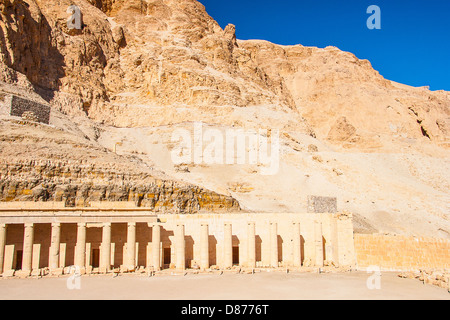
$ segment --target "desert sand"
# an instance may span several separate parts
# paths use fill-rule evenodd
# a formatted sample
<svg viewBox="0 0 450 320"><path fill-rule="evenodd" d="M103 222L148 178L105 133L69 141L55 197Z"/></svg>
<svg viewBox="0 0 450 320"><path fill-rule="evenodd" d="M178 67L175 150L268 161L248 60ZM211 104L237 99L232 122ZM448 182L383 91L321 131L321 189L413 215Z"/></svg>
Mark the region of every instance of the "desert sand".
<svg viewBox="0 0 450 320"><path fill-rule="evenodd" d="M88 300L92 299L111 300L259 300L385 300L450 300L450 295L445 289L423 284L419 281L399 278L396 273L382 273L381 290L368 290L366 283L369 275L365 273L326 274L304 273L293 274L264 272L252 275L239 274L209 275L168 275L153 277L134 275L124 275L114 278L110 276L94 276L81 278L81 290L67 290L67 277L19 280L0 280L0 300L26 299L51 300Z"/></svg>

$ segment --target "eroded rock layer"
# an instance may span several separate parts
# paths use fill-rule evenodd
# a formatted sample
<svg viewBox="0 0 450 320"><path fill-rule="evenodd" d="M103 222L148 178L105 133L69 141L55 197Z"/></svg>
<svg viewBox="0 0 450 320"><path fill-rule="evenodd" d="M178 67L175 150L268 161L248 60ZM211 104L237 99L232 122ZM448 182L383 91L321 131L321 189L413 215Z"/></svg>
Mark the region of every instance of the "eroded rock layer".
<svg viewBox="0 0 450 320"><path fill-rule="evenodd" d="M307 210L307 197L313 195L337 198L338 210L353 211L358 231L450 237L450 225L448 213L450 105L450 92L406 86L383 78L368 61L334 47L282 46L259 40L237 41L235 25L223 28L208 14L204 6L195 0L0 0L0 107L5 95L13 94L52 106L50 126L36 125L30 115L21 120L11 118L5 108L0 108L2 177L2 200L62 200L70 205L87 204L91 201L121 199L157 209L194 213L198 210L233 210L239 207L254 212L303 212ZM261 176L261 165L187 163L177 167L171 160L174 131L180 129L192 130L194 122L202 122L205 129L278 132L280 139L279 170L273 176ZM67 26L67 8L74 3L82 10L82 30L69 30ZM100 173L93 179L88 179L93 170ZM39 171L39 163L45 163L45 170Z"/></svg>

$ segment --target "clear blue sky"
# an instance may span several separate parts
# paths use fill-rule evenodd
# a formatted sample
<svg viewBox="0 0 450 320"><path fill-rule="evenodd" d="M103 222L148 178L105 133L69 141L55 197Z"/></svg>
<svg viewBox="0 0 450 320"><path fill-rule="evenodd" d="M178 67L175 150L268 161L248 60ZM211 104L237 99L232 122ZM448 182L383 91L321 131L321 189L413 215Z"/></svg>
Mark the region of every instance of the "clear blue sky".
<svg viewBox="0 0 450 320"><path fill-rule="evenodd" d="M323 48L327 46L335 46L342 50L354 53L358 58L370 60L373 66L387 79L415 86L430 86L431 90L450 90L450 0L307 0L258 0L199 0L205 6L208 13L224 28L229 22L236 25L238 39L262 39L279 44L288 45L301 44L305 46L315 46ZM381 30L369 30L366 25L369 16L366 12L369 5L378 5L381 10Z"/></svg>

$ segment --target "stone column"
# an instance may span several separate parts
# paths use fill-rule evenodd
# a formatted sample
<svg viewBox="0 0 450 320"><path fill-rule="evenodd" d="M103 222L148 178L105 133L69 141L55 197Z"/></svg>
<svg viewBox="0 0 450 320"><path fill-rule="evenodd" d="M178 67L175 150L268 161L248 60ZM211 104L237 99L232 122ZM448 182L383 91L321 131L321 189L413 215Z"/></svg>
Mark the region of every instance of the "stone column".
<svg viewBox="0 0 450 320"><path fill-rule="evenodd" d="M34 230L34 224L30 223L32 224L25 224L24 232L23 253L22 267L22 271L31 272L32 270L32 256L33 252Z"/></svg>
<svg viewBox="0 0 450 320"><path fill-rule="evenodd" d="M353 228L353 224L351 216L347 216L345 217L341 216L338 221L338 228L339 258L339 266L355 266L357 262L356 259L356 255L354 239Z"/></svg>
<svg viewBox="0 0 450 320"><path fill-rule="evenodd" d="M201 241L200 239L201 245L201 263L200 268L204 270L208 269L210 267L209 264L209 227L207 223L201 225Z"/></svg>
<svg viewBox="0 0 450 320"><path fill-rule="evenodd" d="M233 250L232 229L232 224L230 223L225 223L224 228L224 268L231 268L233 265Z"/></svg>
<svg viewBox="0 0 450 320"><path fill-rule="evenodd" d="M301 227L299 222L294 222L293 225L293 266L296 267L301 267Z"/></svg>
<svg viewBox="0 0 450 320"><path fill-rule="evenodd" d="M86 266L86 223L78 223L77 235L76 254L76 258L75 265L79 267L82 273Z"/></svg>
<svg viewBox="0 0 450 320"><path fill-rule="evenodd" d="M256 266L256 226L255 222L249 222L248 225L248 266L251 268L255 268Z"/></svg>
<svg viewBox="0 0 450 320"><path fill-rule="evenodd" d="M0 274L2 274L4 270L4 257L5 253L6 237L6 224L0 224Z"/></svg>
<svg viewBox="0 0 450 320"><path fill-rule="evenodd" d="M271 267L276 268L278 268L279 265L278 260L278 242L277 223L271 223L270 226L270 243L271 247L270 254L270 263Z"/></svg>
<svg viewBox="0 0 450 320"><path fill-rule="evenodd" d="M111 223L106 223L103 225L102 236L102 244L101 253L100 268L101 272L106 273L110 272L111 266Z"/></svg>
<svg viewBox="0 0 450 320"><path fill-rule="evenodd" d="M127 267L129 271L134 271L136 268L136 223L132 222L133 223L128 223L127 240Z"/></svg>
<svg viewBox="0 0 450 320"><path fill-rule="evenodd" d="M159 225L154 225L152 229L152 245L153 265L154 271L158 271L161 270L161 254L160 250L161 240L161 226Z"/></svg>
<svg viewBox="0 0 450 320"><path fill-rule="evenodd" d="M338 217L332 215L330 223L331 224L330 228L331 232L331 239L332 253L331 257L333 262L335 266L339 266L339 251L338 230ZM329 260L329 258L327 255L327 260Z"/></svg>
<svg viewBox="0 0 450 320"><path fill-rule="evenodd" d="M60 248L60 231L61 227L60 223L52 223L51 240L50 252L49 263L49 268L50 270L54 270L59 268Z"/></svg>
<svg viewBox="0 0 450 320"><path fill-rule="evenodd" d="M186 266L185 251L185 226L182 224L177 225L175 244L176 246L176 268L181 270L185 270Z"/></svg>
<svg viewBox="0 0 450 320"><path fill-rule="evenodd" d="M322 223L318 221L316 221L314 225L315 245L315 266L319 267L323 267L324 265L324 259L323 254L324 256L323 246Z"/></svg>

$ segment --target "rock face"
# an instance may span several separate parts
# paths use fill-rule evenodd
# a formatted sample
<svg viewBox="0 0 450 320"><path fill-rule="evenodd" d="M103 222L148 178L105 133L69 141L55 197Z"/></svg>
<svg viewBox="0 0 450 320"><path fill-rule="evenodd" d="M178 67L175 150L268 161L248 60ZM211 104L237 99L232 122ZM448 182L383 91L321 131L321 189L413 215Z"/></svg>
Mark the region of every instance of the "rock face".
<svg viewBox="0 0 450 320"><path fill-rule="evenodd" d="M324 197L313 196L309 196L308 199L308 213L336 213L338 212L337 207L337 200L336 198Z"/></svg>
<svg viewBox="0 0 450 320"><path fill-rule="evenodd" d="M42 94L63 112L74 115L84 112L93 120L122 127L170 124L179 120L212 122L216 117L227 118L230 125L236 122L258 125L250 118L235 117L235 107L270 106L290 115L292 123L276 124L282 128L292 128L346 147L390 147L385 137L395 135L405 138L426 138L446 144L449 130L449 93L403 86L385 79L366 61L332 47L321 49L298 46L281 46L262 41L236 41L236 27L230 24L223 30L206 12L204 6L195 0L113 1L82 1L78 3L83 15L83 31L71 36L66 25L68 1L47 0L43 1L2 1L1 29L5 40L1 42L2 66L2 80L14 83L17 72L26 75L29 81L43 90ZM59 91L70 95L70 107L62 100ZM176 107L182 105L191 106L186 111Z"/></svg>
<svg viewBox="0 0 450 320"><path fill-rule="evenodd" d="M357 222L367 230L431 235L450 236L448 213L450 105L450 93L406 86L383 78L367 61L333 47L323 49L298 45L282 46L259 40L240 41L236 39L236 27L230 24L224 29L207 13L205 7L196 0L76 0L83 16L83 25L80 31L69 31L66 24L68 7L74 3L68 0L0 0L0 94L16 94L24 97L33 96L52 107L51 128L36 124L24 126L0 112L1 135L3 200L63 199L65 193L67 203L89 203L93 199L129 199L145 206L180 208L189 213L195 212L197 205L206 210L242 208L255 211L282 212L303 212L307 210L307 195L336 197L340 209L354 212ZM205 127L218 130L239 129L254 131L263 129L280 133L280 171L274 176L260 177L258 165L211 165L187 163L177 167L169 159L175 143L171 139L175 129L190 129L192 122L203 122ZM31 161L23 172L8 169L21 164L23 160L57 163L71 172L92 163L110 179L86 183L79 177L59 183L59 173L52 178L38 176L36 184L30 190L27 176L34 177ZM143 183L141 177L147 175L155 180ZM114 175L127 177L125 182L115 180ZM78 162L71 169L68 160ZM25 182L18 188L10 185ZM203 206L205 197L212 200Z"/></svg>
<svg viewBox="0 0 450 320"><path fill-rule="evenodd" d="M347 141L353 137L356 133L356 129L353 125L349 123L346 117L340 117L336 122L330 130L327 138L332 141L342 142Z"/></svg>
<svg viewBox="0 0 450 320"><path fill-rule="evenodd" d="M330 140L333 144L361 150L366 147L389 148L391 137L410 138L418 139L423 137L448 147L448 124L440 126L439 124L446 122L450 115L450 92L440 91L433 92L425 88L413 88L384 79L371 65L368 60L360 60L351 53L343 52L333 46L322 49L300 46L279 46L263 41L239 41L239 46L251 52L256 62L269 76L280 78L291 94L295 105L313 128L319 138Z"/></svg>
<svg viewBox="0 0 450 320"><path fill-rule="evenodd" d="M115 168L98 168L93 165L78 165L61 162L57 163L49 162L45 163L31 161L23 163L2 164L0 171L0 201L5 201L64 202L66 207L89 207L92 202L115 202L128 201L135 202L137 207L149 208L155 212L191 214L203 211L222 212L236 211L240 209L238 202L230 197L219 195L201 188L172 181L157 180L149 176L122 173Z"/></svg>
<svg viewBox="0 0 450 320"><path fill-rule="evenodd" d="M41 125L37 123L33 126L25 125L19 120L0 122L0 148L2 156L0 162L0 202L21 201L46 202L62 202L68 207L90 207L92 202L134 202L137 207L148 208L156 212L190 214L202 212L231 212L240 210L240 205L234 198L211 191L201 187L173 179L161 172L150 169L134 156L124 156L115 154L91 141L76 129L71 132L57 127ZM55 112L54 117L63 116ZM54 123L59 122L54 118Z"/></svg>

